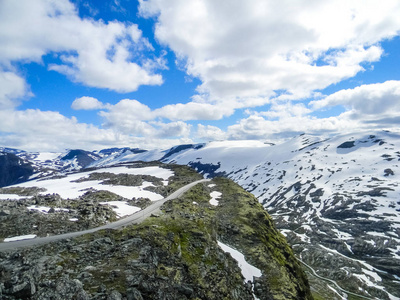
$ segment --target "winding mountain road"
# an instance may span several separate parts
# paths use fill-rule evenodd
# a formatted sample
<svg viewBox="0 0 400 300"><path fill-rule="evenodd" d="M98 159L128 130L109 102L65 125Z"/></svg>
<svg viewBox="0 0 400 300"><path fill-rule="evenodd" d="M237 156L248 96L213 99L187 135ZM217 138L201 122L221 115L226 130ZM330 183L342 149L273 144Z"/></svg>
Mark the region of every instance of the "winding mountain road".
<svg viewBox="0 0 400 300"><path fill-rule="evenodd" d="M89 233L92 233L104 229L117 229L121 228L130 224L138 224L144 221L148 217L152 214L157 213L162 205L167 201L177 198L184 194L187 191L194 186L199 183L210 181L210 179L203 179L191 183L184 186L165 198L154 202L148 207L129 216L114 222L98 227L82 231L77 232L73 232L64 234L32 239L10 242L0 243L0 251L4 251L24 247L34 246L64 239L72 238Z"/></svg>
<svg viewBox="0 0 400 300"><path fill-rule="evenodd" d="M337 283L337 282L328 278L318 275L314 268L307 264L299 258L297 258L300 262L311 270L314 276L320 279L328 282L331 283L336 286L336 288L348 295L352 295L360 298L372 300L376 300L376 298L372 298L357 294L346 290L340 287Z"/></svg>

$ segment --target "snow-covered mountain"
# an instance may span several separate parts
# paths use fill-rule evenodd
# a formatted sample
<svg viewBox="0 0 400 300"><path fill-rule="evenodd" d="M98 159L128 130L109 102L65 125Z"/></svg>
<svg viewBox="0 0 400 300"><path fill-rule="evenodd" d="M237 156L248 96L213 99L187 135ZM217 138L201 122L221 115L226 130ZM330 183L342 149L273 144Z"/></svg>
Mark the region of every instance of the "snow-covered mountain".
<svg viewBox="0 0 400 300"><path fill-rule="evenodd" d="M326 279L334 280L341 288L371 299L400 299L400 135L385 131L379 132L358 133L331 137L321 137L306 135L301 135L281 144L274 145L255 141L224 141L193 145L181 145L168 150L145 151L126 148L95 152L91 163L85 167L104 167L123 162L159 160L166 163L174 163L192 166L207 177L222 176L228 177L255 195L273 217L277 226L286 236L298 257L310 268L310 278L313 288L320 291L322 296L330 288L334 289L338 300L346 294Z"/></svg>
<svg viewBox="0 0 400 300"><path fill-rule="evenodd" d="M279 145L264 144L259 142L212 142L199 149L190 149L170 156L167 161L182 164L188 164L209 176L220 175L227 176L255 195L274 218L278 228L284 233L300 258L315 269L319 275L333 279L349 291L357 287L362 293L383 299L400 297L400 170L399 166L400 154L400 136L389 132L380 132L371 134L356 134L325 138L303 135Z"/></svg>
<svg viewBox="0 0 400 300"><path fill-rule="evenodd" d="M87 151L80 149L73 149L62 152L31 152L10 148L0 147L0 154L9 157L17 157L13 160L19 159L18 165L23 165L25 170L27 166L30 170L29 176L21 178L21 180L14 180L0 181L0 187L28 180L31 180L61 173L74 172L88 167L93 164L94 168L97 161L101 160L103 165L108 165L107 162L116 162L116 157L120 156L124 157L141 153L147 153L147 150L124 148L115 148L105 149L98 151ZM2 173L0 173L1 177L4 177L6 173L10 172L10 166L0 161L0 168L4 169ZM25 174L24 170L20 170L17 172ZM155 159L143 159L146 161L150 161ZM128 160L126 161L132 161L132 159Z"/></svg>

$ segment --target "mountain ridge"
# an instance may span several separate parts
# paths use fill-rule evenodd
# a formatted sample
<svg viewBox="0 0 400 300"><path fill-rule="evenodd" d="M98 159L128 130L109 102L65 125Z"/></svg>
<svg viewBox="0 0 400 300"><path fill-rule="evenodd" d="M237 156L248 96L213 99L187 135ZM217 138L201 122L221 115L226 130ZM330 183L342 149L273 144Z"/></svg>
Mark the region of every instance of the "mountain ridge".
<svg viewBox="0 0 400 300"><path fill-rule="evenodd" d="M306 276L285 239L275 228L272 220L259 203L256 198L228 179L221 178L208 181L196 182L201 176L188 167L155 163L131 163L69 174L64 177L51 177L1 189L2 192L18 194L21 198L1 201L0 217L1 235L5 232L4 227L24 235L36 229L37 234L44 235L73 230L73 226L92 227L99 222L106 223L116 216L116 202L129 201L135 205L140 203L139 194L147 191L169 193L190 182L198 183L176 199L171 199L162 205L161 212L150 216L141 223L116 230L106 229L74 238L58 240L47 244L12 250L0 251L0 297L6 300L25 299L250 299L270 300L275 299L313 299ZM28 226L24 228L15 226L15 221L26 216L26 221L21 223ZM121 199L121 194L126 194L119 188L129 189L131 199ZM59 194L48 194L52 187L56 192L57 188L64 187L65 191ZM107 186L112 187L112 192L106 193ZM8 210L3 210L6 202ZM59 228L49 226L58 224ZM88 182L91 190L86 189ZM248 273L248 266L253 270ZM151 184L144 180L152 180Z"/></svg>
<svg viewBox="0 0 400 300"><path fill-rule="evenodd" d="M316 270L318 274L336 281L347 290L362 294L367 297L376 297L380 299L399 299L400 281L400 203L397 198L400 193L400 170L398 164L400 157L400 135L386 131L356 133L330 137L311 136L304 134L280 144L273 145L260 142L225 141L179 147L175 147L170 150L152 150L139 153L125 152L116 152L95 161L87 167L103 167L122 162L137 161L162 160L166 163L174 163L191 166L206 177L223 176L230 178L248 191L255 195L272 216L278 228L287 238L297 256ZM329 293L327 285L308 273L313 287L323 293ZM331 292L330 297L340 299L339 295Z"/></svg>

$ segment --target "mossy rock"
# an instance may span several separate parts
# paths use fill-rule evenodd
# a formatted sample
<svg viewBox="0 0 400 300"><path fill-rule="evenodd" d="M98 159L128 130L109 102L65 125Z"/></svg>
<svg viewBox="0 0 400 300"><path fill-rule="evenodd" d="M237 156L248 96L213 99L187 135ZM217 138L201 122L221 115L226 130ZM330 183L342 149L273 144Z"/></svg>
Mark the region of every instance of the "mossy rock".
<svg viewBox="0 0 400 300"><path fill-rule="evenodd" d="M51 298L58 299L107 299L111 297L149 299L254 299L253 292L260 300L283 299L312 299L307 279L286 240L275 228L272 219L253 196L228 179L217 178L210 182L196 185L180 198L168 201L161 208L162 212L160 216L147 218L143 223L129 226L119 230L102 230L69 240L64 240L45 245L0 254L0 271L2 275L0 282L2 297L6 299L19 299L8 286L24 284L28 277L36 292L32 295L31 299ZM262 271L262 276L254 279L252 284L244 282L241 270L236 261L219 247L218 240L244 253L246 261ZM192 169L176 167L172 190L184 184L187 180L199 179ZM210 204L210 192L215 190L222 193L218 207ZM88 202L95 194L99 198L110 197L107 193L87 194Z"/></svg>

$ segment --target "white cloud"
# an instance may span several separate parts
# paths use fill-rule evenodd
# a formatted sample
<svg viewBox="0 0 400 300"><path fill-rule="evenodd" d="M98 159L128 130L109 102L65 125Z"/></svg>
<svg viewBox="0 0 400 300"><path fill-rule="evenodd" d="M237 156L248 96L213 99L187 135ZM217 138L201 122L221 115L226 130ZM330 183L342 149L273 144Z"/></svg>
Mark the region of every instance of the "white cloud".
<svg viewBox="0 0 400 300"><path fill-rule="evenodd" d="M157 17L156 36L161 43L169 46L177 55L180 63L185 65L187 73L200 79L202 83L198 88L199 93L209 95L210 100L227 99L247 103L246 99L256 97L269 98L274 90L285 90L295 99L309 96L312 92L354 76L359 72L364 70L363 64L378 61L384 52L378 43L399 34L400 26L400 4L397 0L379 1L372 0L360 1L337 0L319 1L271 1L261 0L247 1L235 0L231 1L197 0L193 1L177 0L166 1L160 0L140 0L140 11L144 17Z"/></svg>
<svg viewBox="0 0 400 300"><path fill-rule="evenodd" d="M100 112L100 114L105 120L103 126L126 134L130 134L138 136L145 136L155 138L184 137L188 137L190 133L190 125L182 121L178 121L166 123L154 120L163 117L172 120L175 115L168 117L168 114L159 110L151 110L147 105L143 104L136 100L130 99L124 99L113 105L107 105L105 110Z"/></svg>
<svg viewBox="0 0 400 300"><path fill-rule="evenodd" d="M0 136L0 144L31 151L62 151L68 148L80 148L90 150L107 148L108 147L123 147L127 146L138 147L143 149L168 148L178 144L192 142L188 139L187 124L157 124L167 136L158 136L156 130L152 127L151 132L145 136L138 136L132 132L122 132L115 129L101 129L94 126L78 122L76 118L68 118L57 112L35 110L29 109L24 111L6 110L0 110L0 127L3 133ZM180 138L171 138L179 135L183 136ZM177 130L180 126L184 129Z"/></svg>
<svg viewBox="0 0 400 300"><path fill-rule="evenodd" d="M289 117L277 120L267 120L261 116L253 115L245 119L240 120L237 124L229 126L227 130L228 139L240 140L241 139L264 139L274 141L278 141L301 133L316 134L345 132L365 129L359 121L353 120L345 114L337 117L321 118L320 119L307 116L297 116Z"/></svg>
<svg viewBox="0 0 400 300"><path fill-rule="evenodd" d="M9 109L14 107L18 104L20 99L26 96L32 96L28 89L28 87L24 79L12 72L8 72L0 70L0 109Z"/></svg>
<svg viewBox="0 0 400 300"><path fill-rule="evenodd" d="M224 105L215 105L204 103L190 102L182 105L181 103L175 104L167 105L161 108L154 110L153 114L158 117L166 118L172 120L218 120L226 116L230 116L234 111L234 107L231 102Z"/></svg>
<svg viewBox="0 0 400 300"><path fill-rule="evenodd" d="M105 145L118 142L118 134L109 130L105 130L97 128L91 125L79 123L74 117L68 118L56 112L35 110L29 109L24 111L6 110L0 110L0 124L3 134L0 135L0 143L15 147L19 147L23 146L24 150L38 149L57 150L69 148L73 145L76 147L95 148L100 145Z"/></svg>
<svg viewBox="0 0 400 300"><path fill-rule="evenodd" d="M72 109L77 110L94 110L101 109L105 107L105 105L97 99L92 97L84 96L74 100L71 106Z"/></svg>
<svg viewBox="0 0 400 300"><path fill-rule="evenodd" d="M258 116L259 115L274 119L275 118L281 118L299 117L311 113L311 110L306 107L303 103L293 104L290 102L285 103L281 103L273 102L270 109L267 111L258 113Z"/></svg>
<svg viewBox="0 0 400 300"><path fill-rule="evenodd" d="M196 133L197 138L207 141L223 140L226 139L227 135L224 131L217 127L210 125L206 125L198 124L197 127L197 135Z"/></svg>
<svg viewBox="0 0 400 300"><path fill-rule="evenodd" d="M372 115L393 114L398 115L400 111L400 81L385 81L387 82L359 86L353 89L342 90L332 94L321 100L311 102L310 105L315 109L319 109L332 106L343 105L354 112L366 115Z"/></svg>
<svg viewBox="0 0 400 300"><path fill-rule="evenodd" d="M108 89L120 92L131 92L137 90L140 85L159 85L163 82L160 74L154 74L154 68L161 66L163 62L163 58L155 58L153 63L150 58L143 59L142 54L146 51L152 51L152 47L142 35L136 24L113 22L106 23L89 19L80 19L78 13L73 4L66 0L53 1L41 0L34 1L26 0L14 1L6 0L0 2L0 64L9 68L14 61L40 62L43 55L51 52L59 56L61 63L49 65L49 69L57 71L66 75L72 80L88 86Z"/></svg>
<svg viewBox="0 0 400 300"><path fill-rule="evenodd" d="M175 121L202 120L218 120L226 116L233 114L234 108L231 103L226 103L226 105L214 105L205 103L191 102L184 104L179 103L167 105L157 109L152 110L146 105L136 100L130 99L124 99L113 105L107 105L103 108L107 109L99 114L106 119L106 123L117 125L118 124L126 124L134 120L139 121L150 121L159 118Z"/></svg>
<svg viewBox="0 0 400 300"><path fill-rule="evenodd" d="M155 132L155 136L159 138L164 138L180 136L180 137L184 137L188 138L190 134L191 129L191 125L181 121L176 121L178 122L162 123L155 123L153 124L159 127Z"/></svg>
<svg viewBox="0 0 400 300"><path fill-rule="evenodd" d="M108 111L104 111L100 112L100 115L105 118L107 123L112 124L122 124L126 123L127 124L133 120L152 120L154 117L151 110L147 105L143 104L136 100L130 99L122 99L117 104L113 105L109 105L107 108Z"/></svg>

